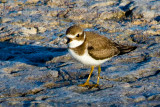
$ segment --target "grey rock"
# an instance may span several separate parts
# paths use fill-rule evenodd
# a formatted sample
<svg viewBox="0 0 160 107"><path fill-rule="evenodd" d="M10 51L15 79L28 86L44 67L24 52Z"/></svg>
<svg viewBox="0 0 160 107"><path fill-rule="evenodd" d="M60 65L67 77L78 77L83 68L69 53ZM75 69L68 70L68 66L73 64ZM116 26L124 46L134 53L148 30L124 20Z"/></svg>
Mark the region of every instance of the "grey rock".
<svg viewBox="0 0 160 107"><path fill-rule="evenodd" d="M125 12L118 8L115 8L115 9L107 11L102 12L100 16L100 19L107 20L114 19L118 20L121 19L125 17Z"/></svg>
<svg viewBox="0 0 160 107"><path fill-rule="evenodd" d="M29 28L24 28L26 27L22 28L21 32L25 35L33 34L37 34L37 29L33 27Z"/></svg>
<svg viewBox="0 0 160 107"><path fill-rule="evenodd" d="M58 77L58 71L52 70L48 71L50 72L50 76L51 75L54 77Z"/></svg>
<svg viewBox="0 0 160 107"><path fill-rule="evenodd" d="M157 94L155 95L150 96L146 99L151 100L160 100L160 94Z"/></svg>
<svg viewBox="0 0 160 107"><path fill-rule="evenodd" d="M140 102L145 100L147 99L143 96L140 96L134 99L135 102Z"/></svg>
<svg viewBox="0 0 160 107"><path fill-rule="evenodd" d="M117 0L113 1L109 0L103 0L99 1L91 0L61 0L57 1L51 0L8 0L7 2L1 3L0 10L1 14L0 21L0 106L8 107L37 106L66 106L70 107L79 106L98 106L102 107L107 106L116 106L120 107L129 106L156 106L160 105L160 98L159 94L160 90L160 42L159 35L160 31L159 20L160 13L159 2L158 0ZM112 59L101 65L102 69L99 88L80 87L77 85L84 83L87 79L90 70L90 66L83 65L70 56L66 48L65 33L67 28L74 24L78 24L86 30L84 31L93 31L105 36L117 43L124 45L128 45L137 46L137 49L129 53L119 56L112 57ZM94 84L97 82L97 69L96 66L89 83Z"/></svg>

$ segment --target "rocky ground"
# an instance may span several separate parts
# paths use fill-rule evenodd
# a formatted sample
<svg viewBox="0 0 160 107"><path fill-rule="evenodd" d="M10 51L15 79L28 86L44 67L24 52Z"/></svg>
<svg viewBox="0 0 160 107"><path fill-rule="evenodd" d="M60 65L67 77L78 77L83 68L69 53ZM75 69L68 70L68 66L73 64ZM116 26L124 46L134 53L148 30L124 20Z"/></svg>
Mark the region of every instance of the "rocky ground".
<svg viewBox="0 0 160 107"><path fill-rule="evenodd" d="M44 107L56 106L61 107L66 106L70 107L91 106L98 106L102 107L106 106L113 107L135 106L152 107L156 107L160 106L160 7L160 0L0 0L0 107L18 107L37 106ZM65 42L65 32L68 27L77 23L87 31L94 31L106 36L116 42L125 45L131 45L139 47L134 51L124 55L114 57L109 61L103 64L99 89L96 88L90 89L83 87L78 87L77 84L84 83L87 78L90 68L74 60L68 53ZM97 70L96 68L91 78L91 83L96 83Z"/></svg>

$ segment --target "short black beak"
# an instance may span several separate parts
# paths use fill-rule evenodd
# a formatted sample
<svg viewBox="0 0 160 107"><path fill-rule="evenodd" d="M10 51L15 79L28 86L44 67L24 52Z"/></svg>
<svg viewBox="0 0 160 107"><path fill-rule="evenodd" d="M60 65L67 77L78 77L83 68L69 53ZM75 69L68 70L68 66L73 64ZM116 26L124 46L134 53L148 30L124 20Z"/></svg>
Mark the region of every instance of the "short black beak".
<svg viewBox="0 0 160 107"><path fill-rule="evenodd" d="M66 45L67 44L71 41L68 37L67 39Z"/></svg>

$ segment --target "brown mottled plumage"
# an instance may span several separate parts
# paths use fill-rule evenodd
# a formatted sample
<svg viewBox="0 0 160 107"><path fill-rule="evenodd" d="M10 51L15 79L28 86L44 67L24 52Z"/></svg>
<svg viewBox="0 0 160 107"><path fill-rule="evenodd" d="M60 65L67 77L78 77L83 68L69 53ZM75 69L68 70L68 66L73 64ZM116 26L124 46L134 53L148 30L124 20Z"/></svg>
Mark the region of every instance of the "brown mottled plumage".
<svg viewBox="0 0 160 107"><path fill-rule="evenodd" d="M98 60L101 59L109 58L119 54L120 52L116 46L115 46L116 44L107 38L96 33L92 32L86 32L86 40L88 43L88 51L89 55L90 55L94 58Z"/></svg>

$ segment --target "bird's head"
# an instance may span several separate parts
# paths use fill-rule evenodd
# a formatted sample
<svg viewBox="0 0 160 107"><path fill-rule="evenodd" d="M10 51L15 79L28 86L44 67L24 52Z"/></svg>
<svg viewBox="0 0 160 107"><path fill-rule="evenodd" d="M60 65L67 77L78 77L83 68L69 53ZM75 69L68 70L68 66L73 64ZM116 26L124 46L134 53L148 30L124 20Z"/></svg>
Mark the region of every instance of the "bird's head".
<svg viewBox="0 0 160 107"><path fill-rule="evenodd" d="M81 27L76 25L69 27L66 32L67 42L69 48L74 48L80 46L82 43L83 45L83 43L85 39L85 33Z"/></svg>

